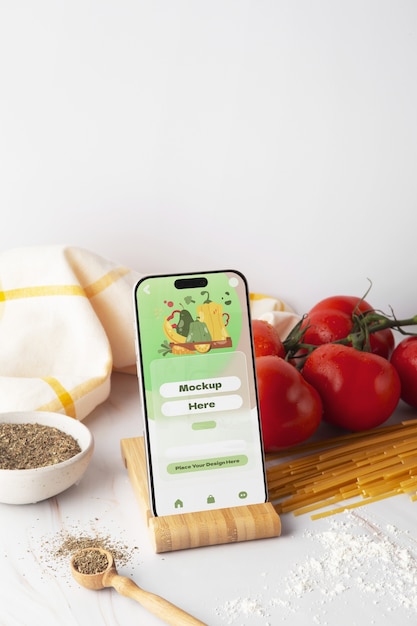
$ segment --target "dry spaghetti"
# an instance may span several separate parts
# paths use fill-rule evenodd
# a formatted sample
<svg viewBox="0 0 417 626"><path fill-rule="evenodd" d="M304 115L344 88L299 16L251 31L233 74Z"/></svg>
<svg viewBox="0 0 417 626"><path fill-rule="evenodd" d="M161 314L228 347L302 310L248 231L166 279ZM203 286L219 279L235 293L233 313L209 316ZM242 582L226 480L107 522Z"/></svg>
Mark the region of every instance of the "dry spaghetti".
<svg viewBox="0 0 417 626"><path fill-rule="evenodd" d="M396 425L354 433L299 446L288 451L269 456L269 460L291 453L291 459L271 465L267 470L269 497L279 513L292 512L296 515L312 513L311 518L315 519L336 513L400 494L408 494L412 501L417 501L417 420L409 420ZM332 505L330 510L313 513ZM354 497L355 501L348 504L344 503Z"/></svg>

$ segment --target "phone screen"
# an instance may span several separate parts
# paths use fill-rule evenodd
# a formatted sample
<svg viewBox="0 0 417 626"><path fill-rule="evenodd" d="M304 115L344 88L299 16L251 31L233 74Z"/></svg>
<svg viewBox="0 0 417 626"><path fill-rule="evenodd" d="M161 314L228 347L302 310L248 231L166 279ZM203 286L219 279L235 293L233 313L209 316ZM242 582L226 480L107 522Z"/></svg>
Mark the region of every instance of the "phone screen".
<svg viewBox="0 0 417 626"><path fill-rule="evenodd" d="M135 288L135 304L137 328L138 373L143 404L150 500L154 515L169 515L266 502L267 496L264 460L256 387L247 284L244 276L236 271L218 271L198 274L149 276L140 279Z"/></svg>

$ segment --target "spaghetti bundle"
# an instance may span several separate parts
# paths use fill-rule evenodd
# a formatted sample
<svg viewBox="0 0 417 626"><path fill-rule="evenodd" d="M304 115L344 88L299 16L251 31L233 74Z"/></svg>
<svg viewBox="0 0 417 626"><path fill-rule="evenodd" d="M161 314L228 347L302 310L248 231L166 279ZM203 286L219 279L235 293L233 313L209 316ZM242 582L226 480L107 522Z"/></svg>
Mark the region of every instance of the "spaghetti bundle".
<svg viewBox="0 0 417 626"><path fill-rule="evenodd" d="M291 453L292 459L269 465L267 472L269 498L279 513L292 512L296 515L313 512L326 507L336 505L331 509L312 514L311 519L317 519L399 494L408 494L413 501L417 500L417 420L409 420L396 425L349 434L309 444L305 444L278 454L268 456L268 462L282 455ZM345 505L345 500L356 498L354 502Z"/></svg>

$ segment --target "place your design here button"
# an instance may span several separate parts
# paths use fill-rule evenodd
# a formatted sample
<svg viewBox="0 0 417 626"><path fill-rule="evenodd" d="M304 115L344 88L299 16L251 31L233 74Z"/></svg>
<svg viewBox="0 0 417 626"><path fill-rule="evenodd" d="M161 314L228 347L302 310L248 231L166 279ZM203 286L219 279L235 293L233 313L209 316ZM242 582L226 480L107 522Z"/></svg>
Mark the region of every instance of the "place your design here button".
<svg viewBox="0 0 417 626"><path fill-rule="evenodd" d="M167 467L168 474L179 474L193 472L204 471L216 469L222 469L236 467L242 467L248 463L248 457L245 455L233 455L235 456L230 456L197 460L181 462L176 462L170 463Z"/></svg>
<svg viewBox="0 0 417 626"><path fill-rule="evenodd" d="M182 415L233 410L239 409L242 405L243 401L241 396L237 394L231 394L219 397L207 397L203 398L171 401L163 403L161 409L163 415L168 417Z"/></svg>

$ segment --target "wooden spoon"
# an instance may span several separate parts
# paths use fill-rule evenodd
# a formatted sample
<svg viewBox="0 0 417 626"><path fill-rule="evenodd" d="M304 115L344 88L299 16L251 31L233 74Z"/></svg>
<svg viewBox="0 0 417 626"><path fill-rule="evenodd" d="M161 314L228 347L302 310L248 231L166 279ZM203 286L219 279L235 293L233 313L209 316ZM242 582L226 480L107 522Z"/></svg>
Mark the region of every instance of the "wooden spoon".
<svg viewBox="0 0 417 626"><path fill-rule="evenodd" d="M71 571L74 578L80 585L86 588L94 590L98 590L108 587L113 587L121 594L137 601L149 611L167 623L173 626L208 626L187 613L167 600L155 594L144 590L138 586L130 579L117 573L113 556L110 551L100 548L86 548L75 553L71 559ZM84 560L94 552L103 555L107 558L107 567L96 573L84 573L78 569ZM106 565L105 558L103 563Z"/></svg>

